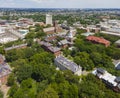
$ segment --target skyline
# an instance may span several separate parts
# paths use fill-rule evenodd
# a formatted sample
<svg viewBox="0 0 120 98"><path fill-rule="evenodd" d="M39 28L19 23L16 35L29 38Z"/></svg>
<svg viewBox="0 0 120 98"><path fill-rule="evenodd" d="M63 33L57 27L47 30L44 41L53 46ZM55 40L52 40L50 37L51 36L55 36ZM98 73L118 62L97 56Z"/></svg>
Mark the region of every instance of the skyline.
<svg viewBox="0 0 120 98"><path fill-rule="evenodd" d="M18 0L0 0L0 8L120 8L120 0L105 0L107 1L101 0L83 0L85 1L81 0L69 0L69 3L68 0L20 0L22 1Z"/></svg>

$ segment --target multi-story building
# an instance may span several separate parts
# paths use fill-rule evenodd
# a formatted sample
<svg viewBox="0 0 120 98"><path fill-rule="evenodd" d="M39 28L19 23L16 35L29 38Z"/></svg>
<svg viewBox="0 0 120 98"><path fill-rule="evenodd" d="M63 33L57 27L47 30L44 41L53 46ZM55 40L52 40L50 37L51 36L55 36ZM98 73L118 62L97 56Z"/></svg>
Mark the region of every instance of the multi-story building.
<svg viewBox="0 0 120 98"><path fill-rule="evenodd" d="M61 55L61 48L55 47L50 43L42 41L38 43L47 51L53 54L57 57L57 56Z"/></svg>
<svg viewBox="0 0 120 98"><path fill-rule="evenodd" d="M105 45L106 47L110 46L110 41L106 40L106 39L94 36L89 36L86 38L89 42L90 41L94 43L97 43Z"/></svg>
<svg viewBox="0 0 120 98"><path fill-rule="evenodd" d="M4 49L6 52L10 50L17 49L26 48L27 47L27 43L23 44L17 45L13 45L12 47L10 47Z"/></svg>
<svg viewBox="0 0 120 98"><path fill-rule="evenodd" d="M52 15L48 14L46 14L46 25L51 25L52 27L53 24L52 19Z"/></svg>
<svg viewBox="0 0 120 98"><path fill-rule="evenodd" d="M57 67L61 70L69 70L73 72L73 73L77 75L81 75L82 74L82 70L81 66L80 66L73 62L62 56L58 56L58 57L54 59L54 62Z"/></svg>
<svg viewBox="0 0 120 98"><path fill-rule="evenodd" d="M54 21L54 25L52 27L44 28L43 30L47 35L56 33L61 32L62 32L62 28L58 25L57 21Z"/></svg>
<svg viewBox="0 0 120 98"><path fill-rule="evenodd" d="M117 77L109 73L105 70L101 68L97 68L99 69L94 70L92 73L100 79L110 88L117 92L120 92L120 77Z"/></svg>

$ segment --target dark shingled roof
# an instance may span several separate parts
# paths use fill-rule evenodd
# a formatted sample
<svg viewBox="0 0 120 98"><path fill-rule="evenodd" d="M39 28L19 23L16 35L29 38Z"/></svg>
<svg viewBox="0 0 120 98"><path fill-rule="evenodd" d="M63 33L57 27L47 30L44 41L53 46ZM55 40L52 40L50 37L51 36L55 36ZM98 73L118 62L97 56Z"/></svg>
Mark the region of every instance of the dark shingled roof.
<svg viewBox="0 0 120 98"><path fill-rule="evenodd" d="M97 72L103 74L105 73L105 70L101 68L97 68Z"/></svg>
<svg viewBox="0 0 120 98"><path fill-rule="evenodd" d="M114 80L118 83L120 83L120 77L118 77Z"/></svg>

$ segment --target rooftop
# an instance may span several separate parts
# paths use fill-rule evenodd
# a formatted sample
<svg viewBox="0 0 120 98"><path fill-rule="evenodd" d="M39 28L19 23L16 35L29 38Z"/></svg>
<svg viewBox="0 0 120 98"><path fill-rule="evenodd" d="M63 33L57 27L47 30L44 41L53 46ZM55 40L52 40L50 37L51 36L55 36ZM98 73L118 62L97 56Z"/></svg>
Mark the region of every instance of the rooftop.
<svg viewBox="0 0 120 98"><path fill-rule="evenodd" d="M107 45L105 44L109 44L111 43L107 40L106 39L94 36L88 36L86 39L90 41L93 41L104 44Z"/></svg>
<svg viewBox="0 0 120 98"><path fill-rule="evenodd" d="M60 56L58 57L54 60L62 64L63 66L64 64L64 67L68 68L66 69L73 71L71 72L75 72L78 71L81 67L75 63L62 56Z"/></svg>
<svg viewBox="0 0 120 98"><path fill-rule="evenodd" d="M116 41L115 44L119 44L120 46L120 39Z"/></svg>
<svg viewBox="0 0 120 98"><path fill-rule="evenodd" d="M88 32L80 34L84 36L94 35L94 33Z"/></svg>
<svg viewBox="0 0 120 98"><path fill-rule="evenodd" d="M52 44L47 42L42 41L38 44L45 45L43 46L48 47L52 46Z"/></svg>
<svg viewBox="0 0 120 98"><path fill-rule="evenodd" d="M65 40L61 40L58 44L60 45L64 45L69 43L66 39Z"/></svg>
<svg viewBox="0 0 120 98"><path fill-rule="evenodd" d="M11 73L11 69L9 65L6 63L4 64L0 64L0 78L7 75Z"/></svg>
<svg viewBox="0 0 120 98"><path fill-rule="evenodd" d="M49 50L54 53L57 52L61 50L61 48L50 46L52 47L48 47Z"/></svg>
<svg viewBox="0 0 120 98"><path fill-rule="evenodd" d="M50 27L48 28L44 28L43 31L46 32L52 31L55 30L55 27Z"/></svg>
<svg viewBox="0 0 120 98"><path fill-rule="evenodd" d="M101 79L105 81L109 84L115 87L116 87L118 83L114 80L118 78L117 77L109 73L103 69L101 68L99 68L95 70L92 72L95 76L96 75ZM104 74L101 73L100 74L99 69L102 70L102 73L104 70Z"/></svg>
<svg viewBox="0 0 120 98"><path fill-rule="evenodd" d="M16 49L22 47L27 46L27 43L23 44L22 44L10 47L6 48L5 47L5 51L10 51L8 50Z"/></svg>

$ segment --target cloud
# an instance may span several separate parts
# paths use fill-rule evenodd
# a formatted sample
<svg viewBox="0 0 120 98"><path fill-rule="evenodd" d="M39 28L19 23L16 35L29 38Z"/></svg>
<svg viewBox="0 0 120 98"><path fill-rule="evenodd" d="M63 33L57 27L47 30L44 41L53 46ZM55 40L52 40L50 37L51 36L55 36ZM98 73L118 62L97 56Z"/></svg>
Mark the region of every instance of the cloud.
<svg viewBox="0 0 120 98"><path fill-rule="evenodd" d="M58 0L31 0L31 1L39 3L50 2L54 2Z"/></svg>
<svg viewBox="0 0 120 98"><path fill-rule="evenodd" d="M20 7L24 8L28 7L26 8L120 8L120 0L0 0L0 7L17 7L21 8Z"/></svg>

